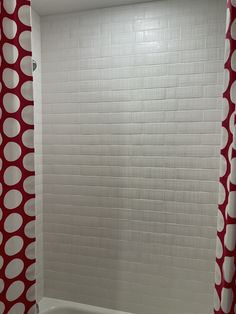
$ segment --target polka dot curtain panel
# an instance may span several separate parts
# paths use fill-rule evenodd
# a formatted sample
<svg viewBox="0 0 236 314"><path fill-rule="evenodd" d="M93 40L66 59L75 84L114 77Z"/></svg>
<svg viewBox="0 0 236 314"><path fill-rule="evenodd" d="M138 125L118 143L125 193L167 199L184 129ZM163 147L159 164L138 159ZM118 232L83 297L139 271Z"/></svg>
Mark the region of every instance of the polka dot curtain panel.
<svg viewBox="0 0 236 314"><path fill-rule="evenodd" d="M218 314L236 313L236 271L235 267L236 257L236 170L236 82L236 0L227 0L227 7L225 53L225 60L223 104L222 136L221 147L220 176L219 208L218 213L218 220L216 254L215 289L214 306L214 312Z"/></svg>
<svg viewBox="0 0 236 314"><path fill-rule="evenodd" d="M0 167L1 190L0 205L0 314L6 313L11 314L35 314L35 245L34 174L33 105L32 72L30 1L24 0L0 0L1 18L1 39L0 43L1 49L1 119L0 128L1 132Z"/></svg>

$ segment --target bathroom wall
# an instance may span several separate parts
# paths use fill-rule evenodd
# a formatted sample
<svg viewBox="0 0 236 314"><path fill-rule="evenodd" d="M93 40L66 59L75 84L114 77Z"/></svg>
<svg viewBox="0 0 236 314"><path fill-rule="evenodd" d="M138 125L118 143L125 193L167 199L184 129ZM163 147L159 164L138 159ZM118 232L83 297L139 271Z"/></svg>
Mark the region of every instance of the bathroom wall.
<svg viewBox="0 0 236 314"><path fill-rule="evenodd" d="M225 14L225 2L221 0L164 0L150 3L56 16L42 17L43 140L44 273L45 272L45 296L60 298L143 314L212 314L212 306L218 184L221 100L224 46Z"/></svg>
<svg viewBox="0 0 236 314"><path fill-rule="evenodd" d="M36 200L35 204L36 212L36 270L37 289L36 293L38 302L42 298L43 294L43 240L42 217L42 97L41 74L41 40L40 19L39 15L32 9L32 50L33 58L37 63L37 68L33 75L34 101L34 112L35 134L34 132L35 140L35 169L36 175L35 179L36 191Z"/></svg>

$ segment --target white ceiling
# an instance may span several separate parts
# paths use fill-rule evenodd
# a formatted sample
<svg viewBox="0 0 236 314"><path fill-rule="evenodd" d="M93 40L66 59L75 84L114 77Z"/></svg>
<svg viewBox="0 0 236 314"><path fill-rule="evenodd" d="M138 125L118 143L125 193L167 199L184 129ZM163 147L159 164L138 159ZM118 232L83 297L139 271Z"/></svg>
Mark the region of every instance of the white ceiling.
<svg viewBox="0 0 236 314"><path fill-rule="evenodd" d="M144 2L148 2L151 0L31 0L32 6L38 14L43 15L57 14L66 13L77 11L81 11L100 8L115 6L131 4Z"/></svg>

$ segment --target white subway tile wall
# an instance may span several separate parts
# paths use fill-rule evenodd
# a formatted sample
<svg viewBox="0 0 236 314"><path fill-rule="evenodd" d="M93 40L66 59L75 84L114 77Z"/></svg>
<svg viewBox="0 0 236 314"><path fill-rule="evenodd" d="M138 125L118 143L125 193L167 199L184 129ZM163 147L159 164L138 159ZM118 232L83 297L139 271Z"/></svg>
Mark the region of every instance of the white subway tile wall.
<svg viewBox="0 0 236 314"><path fill-rule="evenodd" d="M33 75L34 101L34 116L35 130L34 134L35 142L35 169L36 175L35 179L36 197L35 207L36 209L36 276L37 284L36 289L37 301L40 301L43 295L43 243L42 210L42 184L43 180L42 171L42 97L41 74L41 39L40 22L40 18L38 14L32 9L32 50L33 58L37 63L37 68Z"/></svg>
<svg viewBox="0 0 236 314"><path fill-rule="evenodd" d="M44 254L45 296L59 298L142 314L212 314L212 306L217 206L222 83L223 77L225 14L225 0L165 0L142 4L97 10L42 18L43 139L43 166Z"/></svg>

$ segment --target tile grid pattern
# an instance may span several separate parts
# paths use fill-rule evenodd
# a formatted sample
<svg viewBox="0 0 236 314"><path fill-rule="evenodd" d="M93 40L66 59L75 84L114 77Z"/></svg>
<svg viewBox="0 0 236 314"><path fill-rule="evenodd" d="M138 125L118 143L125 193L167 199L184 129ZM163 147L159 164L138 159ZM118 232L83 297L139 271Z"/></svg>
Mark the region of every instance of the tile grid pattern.
<svg viewBox="0 0 236 314"><path fill-rule="evenodd" d="M41 39L40 20L40 16L33 10L31 10L32 22L32 50L33 58L37 63L37 69L33 73L33 81L34 103L34 122L35 132L34 136L35 144L35 174L36 172L35 181L36 197L35 201L36 215L36 278L37 282L36 291L37 302L43 297L43 239L42 216L42 98L41 75Z"/></svg>
<svg viewBox="0 0 236 314"><path fill-rule="evenodd" d="M212 297L214 274L216 222L217 206L222 83L225 21L225 2L220 0L208 1L167 0L129 6L42 18L43 142L44 249L45 296L60 298L124 310L139 314L180 314L212 313L213 304Z"/></svg>

